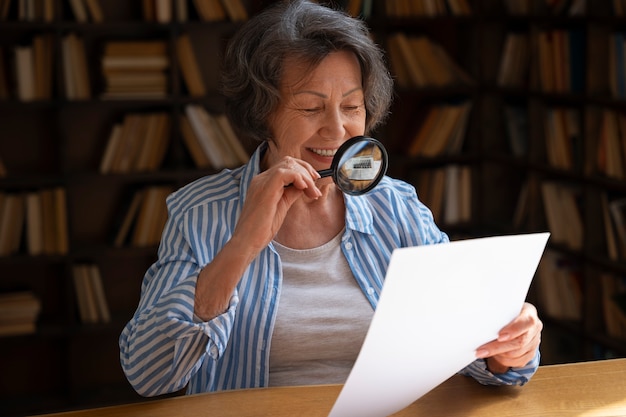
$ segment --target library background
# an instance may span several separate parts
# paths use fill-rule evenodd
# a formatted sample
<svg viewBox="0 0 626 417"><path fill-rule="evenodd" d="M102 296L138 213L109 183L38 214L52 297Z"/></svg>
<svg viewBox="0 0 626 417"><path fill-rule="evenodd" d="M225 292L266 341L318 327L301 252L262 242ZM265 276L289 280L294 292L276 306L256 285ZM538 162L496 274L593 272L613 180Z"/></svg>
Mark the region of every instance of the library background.
<svg viewBox="0 0 626 417"><path fill-rule="evenodd" d="M142 401L125 380L119 364L117 338L136 307L143 273L154 259L164 217L164 195L194 179L244 162L254 145L239 142L225 118L217 84L220 57L227 40L247 18L272 1L170 0L0 0L0 397L0 415L21 415ZM545 324L542 347L543 365L626 356L626 66L625 62L626 0L352 0L333 2L367 21L375 40L386 49L398 89L389 122L375 133L391 152L389 174L415 184L421 199L429 205L440 227L454 239L550 230L552 234L529 294Z"/></svg>

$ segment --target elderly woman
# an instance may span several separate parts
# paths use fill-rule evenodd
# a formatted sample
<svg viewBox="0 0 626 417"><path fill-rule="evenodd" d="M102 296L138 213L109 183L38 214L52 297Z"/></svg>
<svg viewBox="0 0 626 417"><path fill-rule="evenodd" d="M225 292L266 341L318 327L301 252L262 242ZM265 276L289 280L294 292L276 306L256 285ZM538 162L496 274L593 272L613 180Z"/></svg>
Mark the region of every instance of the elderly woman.
<svg viewBox="0 0 626 417"><path fill-rule="evenodd" d="M391 101L392 83L380 49L372 42L363 23L342 13L308 1L279 2L246 23L231 41L224 62L224 92L229 116L242 135L261 142L247 165L202 178L168 196L169 215L156 261L145 274L138 309L119 337L121 363L128 380L140 395L151 396L177 391L187 386L187 393L278 385L344 383L362 344L380 294L391 253L395 248L448 242L448 236L437 228L429 210L419 201L412 185L386 177L370 192L362 196L344 195L329 178L320 178L318 170L328 168L337 149L350 137L367 134L384 120ZM524 384L537 368L542 325L533 306L526 304L517 318L502 330L498 339L477 349L477 360L462 371L485 384Z"/></svg>

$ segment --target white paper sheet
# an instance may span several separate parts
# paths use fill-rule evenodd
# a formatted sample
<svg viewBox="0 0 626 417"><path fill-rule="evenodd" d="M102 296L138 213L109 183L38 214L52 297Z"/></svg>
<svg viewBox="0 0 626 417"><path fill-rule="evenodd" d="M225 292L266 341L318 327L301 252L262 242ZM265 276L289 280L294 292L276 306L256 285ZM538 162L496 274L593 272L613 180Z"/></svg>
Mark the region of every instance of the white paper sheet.
<svg viewBox="0 0 626 417"><path fill-rule="evenodd" d="M535 233L522 235L491 237L458 241L444 244L398 249L393 252L378 306L357 360L343 388L328 417L384 417L403 409L475 360L475 351L479 346L496 338L499 330L519 314L550 233Z"/></svg>

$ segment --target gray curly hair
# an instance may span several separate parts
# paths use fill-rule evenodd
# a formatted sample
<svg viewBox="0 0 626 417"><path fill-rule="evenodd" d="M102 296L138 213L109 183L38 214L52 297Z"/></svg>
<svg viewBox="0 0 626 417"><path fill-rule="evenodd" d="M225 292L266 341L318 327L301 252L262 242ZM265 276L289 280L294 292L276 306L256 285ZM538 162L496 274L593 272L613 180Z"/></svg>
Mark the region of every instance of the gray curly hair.
<svg viewBox="0 0 626 417"><path fill-rule="evenodd" d="M259 141L272 139L268 120L280 101L279 86L286 58L293 58L313 68L332 52L346 50L353 52L360 63L367 116L364 133L368 134L387 117L393 94L393 81L386 64L382 49L374 43L364 22L343 12L305 0L279 1L247 21L231 39L224 57L221 84L222 92L226 99L226 113L241 136Z"/></svg>

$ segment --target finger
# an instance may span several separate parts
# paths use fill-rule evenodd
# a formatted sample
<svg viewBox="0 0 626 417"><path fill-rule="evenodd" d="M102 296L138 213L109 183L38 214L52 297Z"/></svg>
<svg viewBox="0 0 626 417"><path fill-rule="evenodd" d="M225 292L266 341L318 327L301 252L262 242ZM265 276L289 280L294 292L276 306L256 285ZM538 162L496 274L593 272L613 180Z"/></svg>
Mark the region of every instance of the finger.
<svg viewBox="0 0 626 417"><path fill-rule="evenodd" d="M512 358L520 357L527 354L527 352L533 351L539 346L541 338L541 333L528 333L506 342L501 342L497 340L488 343L478 348L475 355L480 358L492 357L502 355Z"/></svg>
<svg viewBox="0 0 626 417"><path fill-rule="evenodd" d="M503 342L517 338L528 332L540 332L544 325L538 317L536 308L531 304L525 303L522 308L519 315L512 321L499 331L498 340Z"/></svg>

